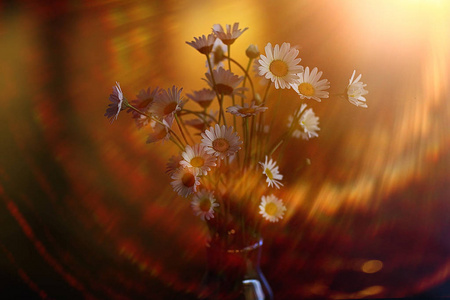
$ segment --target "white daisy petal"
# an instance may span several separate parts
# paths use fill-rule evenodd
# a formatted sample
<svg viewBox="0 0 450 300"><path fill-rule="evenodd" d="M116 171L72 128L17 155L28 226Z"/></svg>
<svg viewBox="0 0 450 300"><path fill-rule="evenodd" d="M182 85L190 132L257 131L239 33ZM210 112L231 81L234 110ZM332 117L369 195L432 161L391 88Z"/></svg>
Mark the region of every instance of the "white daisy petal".
<svg viewBox="0 0 450 300"><path fill-rule="evenodd" d="M283 203L281 199L279 199L275 196L272 194L273 195L266 196L262 196L261 201L261 203L259 207L260 209L259 213L267 220L271 222L277 222L281 219L282 219L286 210L286 208Z"/></svg>
<svg viewBox="0 0 450 300"><path fill-rule="evenodd" d="M195 215L200 217L203 221L208 220L214 217L214 209L219 206L212 192L202 189L198 193L194 195L192 199L191 206Z"/></svg>
<svg viewBox="0 0 450 300"><path fill-rule="evenodd" d="M197 173L193 168L180 168L175 171L171 177L173 180L171 184L175 192L177 192L180 196L187 197L197 191L197 187L200 183Z"/></svg>
<svg viewBox="0 0 450 300"><path fill-rule="evenodd" d="M279 188L284 185L279 181L282 180L283 176L279 173L278 166L276 166L276 162L272 160L273 159L268 160L268 156L265 156L265 163L259 162L263 169L262 173L266 175L266 183L267 181L269 187L273 186L279 189Z"/></svg>
<svg viewBox="0 0 450 300"><path fill-rule="evenodd" d="M217 166L215 162L217 159L216 157L207 153L203 145L197 144L192 147L189 145L186 146L185 150L182 154L183 160L180 161L180 166L192 168L199 174L207 175L207 172L211 170L211 167Z"/></svg>
<svg viewBox="0 0 450 300"><path fill-rule="evenodd" d="M213 155L219 158L219 159L223 159L228 156L232 155L236 153L241 149L239 145L243 143L239 139L239 137L236 132L233 132L233 127L226 128L224 124L220 127L217 123L215 127L211 127L200 135L202 136L201 145L205 147L205 151L209 154Z"/></svg>
<svg viewBox="0 0 450 300"><path fill-rule="evenodd" d="M259 75L264 76L272 81L277 89L282 88L290 89L291 84L297 84L299 80L299 76L295 73L303 72L303 67L297 64L302 60L296 57L299 51L291 47L289 43L283 43L281 47L277 44L273 49L271 43L268 43L265 48L265 55L261 55L259 61L260 64L259 69Z"/></svg>
<svg viewBox="0 0 450 300"><path fill-rule="evenodd" d="M309 139L314 137L318 137L318 133L317 133L320 129L318 125L319 123L319 118L315 114L311 108L306 109L307 105L306 104L302 104L297 116L299 116L298 120L298 124L293 131L292 136L296 138L301 138L305 140L309 140ZM291 115L288 119L288 127L291 127L292 123L295 117Z"/></svg>
<svg viewBox="0 0 450 300"><path fill-rule="evenodd" d="M353 73L346 90L346 97L348 101L358 107L360 107L367 108L366 99L364 95L368 94L368 91L364 88L368 85L362 82L358 81L361 79L362 75L361 73L355 80L353 80L356 73L356 70L354 70Z"/></svg>
<svg viewBox="0 0 450 300"><path fill-rule="evenodd" d="M318 72L318 68L314 68L310 73L309 67L306 67L303 73L298 74L300 79L298 84L292 84L292 88L298 93L301 99L313 99L321 103L321 98L329 98L329 93L325 90L329 88L330 84L327 79L323 79L319 81L319 80L322 75L322 71Z"/></svg>

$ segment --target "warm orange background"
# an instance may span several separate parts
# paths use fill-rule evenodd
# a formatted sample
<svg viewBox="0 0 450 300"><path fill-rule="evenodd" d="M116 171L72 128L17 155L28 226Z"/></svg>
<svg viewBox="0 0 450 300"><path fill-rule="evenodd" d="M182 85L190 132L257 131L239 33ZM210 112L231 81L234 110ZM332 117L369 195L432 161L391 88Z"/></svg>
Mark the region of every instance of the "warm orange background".
<svg viewBox="0 0 450 300"><path fill-rule="evenodd" d="M171 191L168 178L164 173L166 160L177 150L169 144L145 145L145 132L139 132L125 113L112 126L103 116L113 84L119 80L125 94L132 98L141 88L181 86L186 93L203 87L204 58L184 42L210 32L211 25L238 22L249 29L234 44L233 53L245 64L243 52L251 42L263 50L266 44L288 42L299 47L303 66L319 67L332 85L330 92L341 93L354 69L361 73L369 91L367 97L368 109L357 108L337 97L311 104L320 118L320 137L307 142L293 141L279 169L285 176L284 198L289 209L283 221L265 228L263 269L278 299L393 297L403 297L424 293L450 296L450 289L445 285L450 273L450 191L450 101L450 3L444 0L304 1L277 0L201 1L64 1L47 4L26 1L0 3L0 244L1 270L0 291L6 295L56 299L191 299L204 269L204 229L201 222L191 214L188 202ZM282 123L296 98L283 91L283 104L278 116ZM300 172L291 166L308 156L313 164Z"/></svg>

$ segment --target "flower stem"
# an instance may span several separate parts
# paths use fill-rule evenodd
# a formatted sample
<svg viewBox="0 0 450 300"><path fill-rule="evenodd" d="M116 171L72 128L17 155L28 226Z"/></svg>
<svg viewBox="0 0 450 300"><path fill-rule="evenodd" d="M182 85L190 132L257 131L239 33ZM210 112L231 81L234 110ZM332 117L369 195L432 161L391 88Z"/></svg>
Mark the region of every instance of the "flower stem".
<svg viewBox="0 0 450 300"><path fill-rule="evenodd" d="M189 138L193 145L195 144L195 142L191 135L189 131L186 127L186 126L183 121L181 117L181 115L177 117L179 118L182 128L183 128L183 129L187 134Z"/></svg>
<svg viewBox="0 0 450 300"><path fill-rule="evenodd" d="M245 75L243 83L243 87L245 87L247 78L249 78L249 81L252 79L250 78L248 73L251 65L251 62L254 60L251 58L249 58L248 64L246 69L245 71ZM241 104L243 107L244 103L244 97L241 97Z"/></svg>
<svg viewBox="0 0 450 300"><path fill-rule="evenodd" d="M188 144L187 140L184 134L182 127L181 127L179 119L176 113L174 114L176 122L183 138L186 144Z"/></svg>

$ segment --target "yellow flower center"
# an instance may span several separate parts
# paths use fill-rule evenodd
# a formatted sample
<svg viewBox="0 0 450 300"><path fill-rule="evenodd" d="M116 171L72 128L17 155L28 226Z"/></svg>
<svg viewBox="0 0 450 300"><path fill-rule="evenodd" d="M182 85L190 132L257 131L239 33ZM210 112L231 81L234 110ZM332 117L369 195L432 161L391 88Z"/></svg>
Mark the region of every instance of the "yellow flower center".
<svg viewBox="0 0 450 300"><path fill-rule="evenodd" d="M288 73L288 66L285 61L279 60L276 60L272 61L269 67L270 72L276 76L279 77L283 77L287 75Z"/></svg>
<svg viewBox="0 0 450 300"><path fill-rule="evenodd" d="M255 109L253 108L244 108L246 107L239 109L238 112L242 114L253 114L255 113Z"/></svg>
<svg viewBox="0 0 450 300"><path fill-rule="evenodd" d="M208 212L210 210L211 206L211 200L210 202L209 198L204 198L199 200L199 209L204 212Z"/></svg>
<svg viewBox="0 0 450 300"><path fill-rule="evenodd" d="M315 94L315 90L313 85L309 83L305 82L299 85L299 91L302 95L307 96L313 96Z"/></svg>
<svg viewBox="0 0 450 300"><path fill-rule="evenodd" d="M278 210L277 205L275 203L271 202L265 205L265 212L270 216L275 216Z"/></svg>
<svg viewBox="0 0 450 300"><path fill-rule="evenodd" d="M227 151L230 147L230 145L228 141L226 139L222 138L216 138L212 143L212 147L215 151L220 152L222 153Z"/></svg>
<svg viewBox="0 0 450 300"><path fill-rule="evenodd" d="M190 162L190 163L192 166L193 167L202 167L204 164L204 159L201 157L197 156L197 157L192 158Z"/></svg>
<svg viewBox="0 0 450 300"><path fill-rule="evenodd" d="M177 103L176 102L173 102L169 103L169 104L165 106L163 111L164 115L167 115L175 111L176 107L177 107Z"/></svg>
<svg viewBox="0 0 450 300"><path fill-rule="evenodd" d="M190 187L194 186L195 182L195 178L193 174L189 173L185 173L182 177L181 180L184 186L189 187Z"/></svg>
<svg viewBox="0 0 450 300"><path fill-rule="evenodd" d="M273 180L273 175L270 169L268 168L266 168L265 171L266 176L271 180Z"/></svg>

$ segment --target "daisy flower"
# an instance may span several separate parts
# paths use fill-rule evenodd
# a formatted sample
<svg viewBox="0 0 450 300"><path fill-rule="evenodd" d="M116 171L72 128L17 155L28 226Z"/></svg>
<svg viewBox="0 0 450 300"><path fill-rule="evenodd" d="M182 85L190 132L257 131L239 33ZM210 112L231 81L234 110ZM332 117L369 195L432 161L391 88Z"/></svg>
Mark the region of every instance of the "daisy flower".
<svg viewBox="0 0 450 300"><path fill-rule="evenodd" d="M300 77L299 84L292 85L292 87L299 95L301 99L313 99L321 103L321 98L329 98L329 93L324 91L330 87L330 82L326 79L319 80L322 75L322 71L318 72L318 68L314 68L310 73L309 67L306 67L304 72L296 74Z"/></svg>
<svg viewBox="0 0 450 300"><path fill-rule="evenodd" d="M159 94L161 90L157 86L153 91L150 87L146 89L148 90L142 89L140 90L138 95L136 95L136 99L131 101L130 103L137 109L141 111L147 111L148 109L151 105L155 97ZM129 108L127 112L131 112L133 114L133 118L140 115L139 113Z"/></svg>
<svg viewBox="0 0 450 300"><path fill-rule="evenodd" d="M142 114L130 108L129 108L127 112L131 112L134 119L138 128L141 128L148 125L150 121L149 117L145 115L146 114L151 114L150 108L155 98L159 94L161 90L157 86L153 91L150 87L146 89L141 89L138 95L136 100L131 100L131 104L137 109L145 114Z"/></svg>
<svg viewBox="0 0 450 300"><path fill-rule="evenodd" d="M194 37L194 41L188 42L186 41L187 44L191 46L197 50L201 53L207 55L211 53L216 37L212 34L208 34L208 36L203 35L199 37L198 38Z"/></svg>
<svg viewBox="0 0 450 300"><path fill-rule="evenodd" d="M283 43L280 48L278 44L272 49L271 43L268 43L265 48L265 55L261 55L259 61L260 65L259 70L259 75L263 76L275 83L276 89L290 89L291 84L299 84L299 77L297 73L303 72L303 67L297 64L302 60L300 58L296 58L299 52L297 49L291 48L290 43Z"/></svg>
<svg viewBox="0 0 450 300"><path fill-rule="evenodd" d="M117 82L116 81L116 86L113 86L113 93L111 94L110 95L109 99L112 103L109 104L104 116L111 120L109 121L112 123L117 119L119 114L121 110L125 109L127 105L126 99L123 96L123 94L119 83Z"/></svg>
<svg viewBox="0 0 450 300"><path fill-rule="evenodd" d="M197 103L203 108L208 108L213 100L215 98L216 94L213 90L204 88L205 89L203 89L199 91L193 91L193 94L187 94L187 97Z"/></svg>
<svg viewBox="0 0 450 300"><path fill-rule="evenodd" d="M180 162L183 158L179 155L175 156L173 154L169 160L166 165L166 173L170 176L172 176L175 172L177 170L180 168Z"/></svg>
<svg viewBox="0 0 450 300"><path fill-rule="evenodd" d="M233 44L238 37L248 29L248 27L247 27L243 29L239 29L239 22L234 22L232 29L230 24L226 24L226 33L225 31L222 26L223 25L217 24L213 25L213 29L212 29L214 33L224 44L229 46L229 45Z"/></svg>
<svg viewBox="0 0 450 300"><path fill-rule="evenodd" d="M211 127L203 133L201 134L202 138L201 143L204 146L207 153L216 156L221 159L234 154L241 149L239 145L243 143L239 139L239 137L236 132L233 132L233 127L231 126L227 128L223 124L220 128L216 123L215 127Z"/></svg>
<svg viewBox="0 0 450 300"><path fill-rule="evenodd" d="M181 94L182 88L178 90L174 85L172 89L162 90L161 94L155 98L152 105L150 109L151 113L155 115L161 120L166 120L167 123L171 124L174 119L174 114L178 112L181 108L183 104L180 94Z"/></svg>
<svg viewBox="0 0 450 300"><path fill-rule="evenodd" d="M206 79L204 79L212 89L215 89L218 94L222 94L228 96L234 95L244 97L243 92L248 88L241 87L237 88L239 84L243 81L244 77L236 75L230 71L220 67L216 70L213 71L214 82L210 73L205 73ZM215 86L213 85L215 80Z"/></svg>
<svg viewBox="0 0 450 300"><path fill-rule="evenodd" d="M192 119L184 121L186 125L193 127L201 131L203 131L210 127L213 120L215 120L218 114L218 111L213 112L211 109L210 112L208 116L206 116L206 114L204 119L200 118Z"/></svg>
<svg viewBox="0 0 450 300"><path fill-rule="evenodd" d="M256 77L260 79L258 83L262 86L267 86L267 85L271 80L266 78L262 75L259 74L259 69L261 65L259 61L260 60L255 59L253 63L252 70L255 74Z"/></svg>
<svg viewBox="0 0 450 300"><path fill-rule="evenodd" d="M224 55L227 51L227 47L220 39L216 39L213 46L212 51L209 57L211 63L211 67L214 68L224 67L223 60L225 60ZM208 74L209 72L209 64L207 60L206 62L206 66Z"/></svg>
<svg viewBox="0 0 450 300"><path fill-rule="evenodd" d="M161 140L164 141L169 139L170 138L170 134L168 128L170 128L172 123L168 124L165 120L163 120L163 124L157 123L159 122L154 122L152 127L153 131L148 135L146 143L151 143L156 142Z"/></svg>
<svg viewBox="0 0 450 300"><path fill-rule="evenodd" d="M279 173L278 166L276 166L276 162L271 159L269 161L267 154L265 157L265 163L259 162L263 169L263 172L261 172L267 176L266 182L267 182L269 187L274 186L279 189L279 188L284 185L279 181L282 180L283 176Z"/></svg>
<svg viewBox="0 0 450 300"><path fill-rule="evenodd" d="M214 209L219 206L214 197L213 193L203 189L198 192L198 193L194 195L192 199L191 206L195 215L200 217L203 221L208 220L214 217Z"/></svg>
<svg viewBox="0 0 450 300"><path fill-rule="evenodd" d="M197 192L197 187L200 183L199 178L196 171L191 168L180 168L175 171L171 177L173 180L171 184L175 192L177 192L180 196L187 197L193 193Z"/></svg>
<svg viewBox="0 0 450 300"><path fill-rule="evenodd" d="M135 120L136 125L138 129L142 129L141 128L150 124L152 128L153 126L154 128L155 122L151 117L147 116L151 114L152 113L148 110L145 111L142 111L146 114L137 114L135 118L133 115L133 117Z"/></svg>
<svg viewBox="0 0 450 300"><path fill-rule="evenodd" d="M314 137L318 137L317 131L321 130L318 126L319 122L319 118L315 114L311 108L305 109L307 106L306 104L302 104L299 112L297 116L301 116L298 120L298 124L302 130L295 129L292 134L295 138L300 138L307 140ZM289 115L288 123L288 127L291 127L294 117Z"/></svg>
<svg viewBox="0 0 450 300"><path fill-rule="evenodd" d="M183 158L180 162L181 167L186 167L193 168L199 175L201 174L206 175L208 171L210 171L212 167L217 166L215 162L217 159L216 157L207 153L204 147L201 144L197 144L192 147L189 145L186 146L185 151L181 154Z"/></svg>
<svg viewBox="0 0 450 300"><path fill-rule="evenodd" d="M366 100L363 96L369 93L368 92L368 91L364 89L364 87L368 85L363 83L363 82L358 81L361 79L362 75L361 73L354 81L354 75L355 77L356 70L354 70L354 71L347 87L346 92L348 101L356 106L367 108Z"/></svg>
<svg viewBox="0 0 450 300"><path fill-rule="evenodd" d="M262 196L261 201L261 203L259 207L260 208L260 212L259 213L267 220L271 222L277 222L281 219L282 219L286 210L286 208L283 203L281 199L278 199L274 194L267 196Z"/></svg>
<svg viewBox="0 0 450 300"><path fill-rule="evenodd" d="M262 107L258 105L257 104L256 106L254 101L249 105L248 103L244 103L244 106L237 105L231 106L227 108L227 112L228 112L237 116L243 117L247 117L255 115L259 113L263 112L269 108L267 107Z"/></svg>

